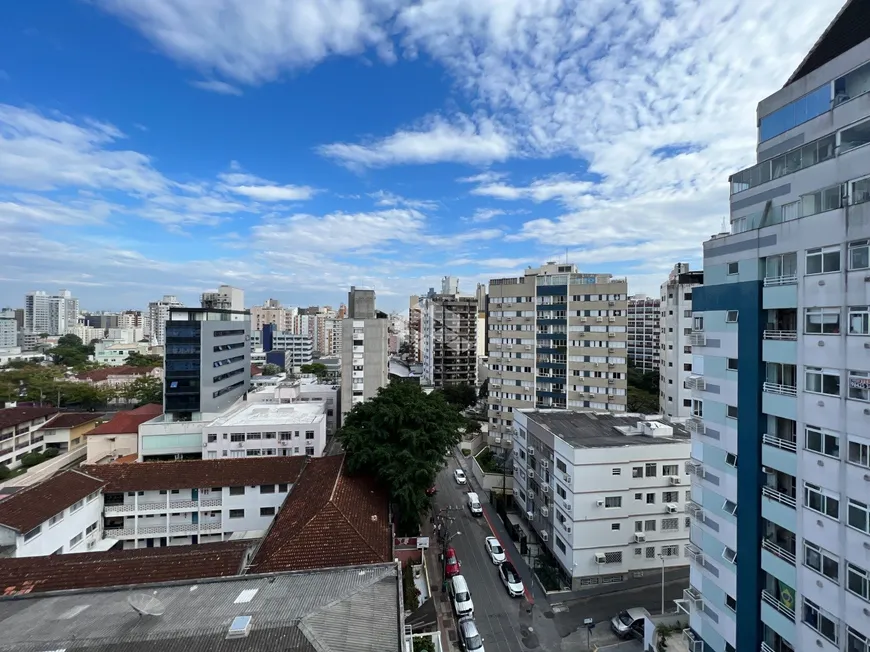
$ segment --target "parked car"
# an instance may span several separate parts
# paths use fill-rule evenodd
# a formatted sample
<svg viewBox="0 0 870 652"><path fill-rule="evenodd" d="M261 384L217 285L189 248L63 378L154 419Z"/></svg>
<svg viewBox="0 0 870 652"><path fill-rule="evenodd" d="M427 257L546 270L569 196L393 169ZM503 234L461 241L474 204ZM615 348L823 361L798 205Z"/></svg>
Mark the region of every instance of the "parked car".
<svg viewBox="0 0 870 652"><path fill-rule="evenodd" d="M469 492L467 495L467 504L472 515L475 516L481 516L483 513L482 507L479 498L477 494L473 492Z"/></svg>
<svg viewBox="0 0 870 652"><path fill-rule="evenodd" d="M508 592L511 597L521 597L525 594L523 582L513 565L508 560L500 565L498 569L499 575Z"/></svg>
<svg viewBox="0 0 870 652"><path fill-rule="evenodd" d="M465 473L460 469L456 469L453 474L455 480L457 484L461 485L465 485L467 482L467 478Z"/></svg>
<svg viewBox="0 0 870 652"><path fill-rule="evenodd" d="M472 616L474 608L469 588L465 579L462 575L456 575L449 580L449 594L452 606L457 616Z"/></svg>
<svg viewBox="0 0 870 652"><path fill-rule="evenodd" d="M485 546L486 550L494 564L499 564L506 561L506 556L504 550L496 537L487 537L485 541Z"/></svg>
<svg viewBox="0 0 870 652"><path fill-rule="evenodd" d="M624 639L633 636L639 636L642 640L644 635L645 618L649 617L648 611L643 608L631 608L631 609L620 611L611 621L611 628L617 636Z"/></svg>
<svg viewBox="0 0 870 652"><path fill-rule="evenodd" d="M458 560L455 549L451 547L447 549L445 556L445 575L449 578L460 574L461 564Z"/></svg>
<svg viewBox="0 0 870 652"><path fill-rule="evenodd" d="M462 649L468 652L484 652L483 639L480 635L473 617L464 617L459 620L459 639Z"/></svg>

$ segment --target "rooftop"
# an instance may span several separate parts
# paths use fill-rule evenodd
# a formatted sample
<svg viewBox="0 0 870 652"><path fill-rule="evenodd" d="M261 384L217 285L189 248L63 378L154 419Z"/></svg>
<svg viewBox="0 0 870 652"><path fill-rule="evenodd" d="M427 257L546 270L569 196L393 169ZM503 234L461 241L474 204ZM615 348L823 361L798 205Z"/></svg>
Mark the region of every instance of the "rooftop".
<svg viewBox="0 0 870 652"><path fill-rule="evenodd" d="M295 483L305 466L306 458L302 456L267 456L259 457L136 463L130 464L83 465L80 470L106 482L104 493L135 491L203 488L234 486L251 486L267 484Z"/></svg>
<svg viewBox="0 0 870 652"><path fill-rule="evenodd" d="M541 426L575 448L605 448L682 443L690 443L690 434L682 425L646 419L645 416L633 413L622 413L557 410L522 410L529 420ZM644 422L653 431L658 428L671 430L670 434L654 436L638 432L638 422Z"/></svg>
<svg viewBox="0 0 870 652"><path fill-rule="evenodd" d="M344 475L344 455L337 455L321 458L312 458L301 477L284 502L252 563L252 572L273 572L389 562L392 555L392 536L388 497L367 478Z"/></svg>
<svg viewBox="0 0 870 652"><path fill-rule="evenodd" d="M59 412L58 408L52 407L13 407L9 408L0 409L0 429L17 426L35 419L52 415Z"/></svg>
<svg viewBox="0 0 870 652"><path fill-rule="evenodd" d="M262 652L274 650L296 652L400 652L403 634L400 630L400 580L395 564L265 576L251 576L157 587L143 594L155 598L164 610L161 616L138 615L128 604L129 590L76 591L66 594L18 596L0 599L0 619L5 624L0 652L43 652L50 650L105 652ZM238 638L227 640L231 624L240 617L250 617Z"/></svg>
<svg viewBox="0 0 870 652"><path fill-rule="evenodd" d="M67 470L42 482L16 492L0 501L0 524L22 533L28 532L58 513L101 488L105 483L101 480L76 470Z"/></svg>
<svg viewBox="0 0 870 652"><path fill-rule="evenodd" d="M60 413L43 426L43 429L50 429L73 428L101 419L103 415L99 413L89 412L71 412L67 413Z"/></svg>
<svg viewBox="0 0 870 652"><path fill-rule="evenodd" d="M250 542L222 542L197 545L148 548L4 559L0 559L0 590L4 596L43 592L90 588L109 587L232 576L240 574Z"/></svg>
<svg viewBox="0 0 870 652"><path fill-rule="evenodd" d="M163 413L163 409L162 405L156 404L148 404L135 409L116 413L108 422L101 424L94 429L87 433L87 436L102 435L133 434L138 434L138 427L143 423Z"/></svg>
<svg viewBox="0 0 870 652"><path fill-rule="evenodd" d="M99 382L107 380L110 376L121 376L144 375L151 373L154 369L146 367L120 366L92 370L80 373L76 375L76 379L94 382Z"/></svg>
<svg viewBox="0 0 870 652"><path fill-rule="evenodd" d="M325 418L325 405L320 402L280 404L254 403L228 415L220 417L211 423L209 427L237 427L255 425L268 425L273 426L314 423Z"/></svg>

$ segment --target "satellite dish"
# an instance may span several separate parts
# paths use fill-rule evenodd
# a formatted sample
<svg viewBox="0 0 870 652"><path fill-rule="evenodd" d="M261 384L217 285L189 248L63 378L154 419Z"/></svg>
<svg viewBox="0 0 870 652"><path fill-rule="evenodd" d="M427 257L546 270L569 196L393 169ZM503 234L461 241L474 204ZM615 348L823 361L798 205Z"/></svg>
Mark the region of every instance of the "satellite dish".
<svg viewBox="0 0 870 652"><path fill-rule="evenodd" d="M160 616L164 614L165 610L165 605L158 599L152 595L144 594L130 594L127 600L130 606L141 616L145 615L156 616Z"/></svg>

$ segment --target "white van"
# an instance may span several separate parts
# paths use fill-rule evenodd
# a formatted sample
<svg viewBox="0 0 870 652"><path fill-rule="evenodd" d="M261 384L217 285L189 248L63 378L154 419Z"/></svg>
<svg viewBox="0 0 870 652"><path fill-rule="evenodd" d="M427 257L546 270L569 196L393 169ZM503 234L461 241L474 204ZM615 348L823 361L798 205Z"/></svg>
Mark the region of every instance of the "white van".
<svg viewBox="0 0 870 652"><path fill-rule="evenodd" d="M483 513L482 507L479 498L477 494L473 492L469 492L467 495L467 504L470 511L473 516L481 516Z"/></svg>
<svg viewBox="0 0 870 652"><path fill-rule="evenodd" d="M473 615L473 604L467 583L462 575L456 575L450 579L449 589L449 593L452 605L456 615L460 617Z"/></svg>

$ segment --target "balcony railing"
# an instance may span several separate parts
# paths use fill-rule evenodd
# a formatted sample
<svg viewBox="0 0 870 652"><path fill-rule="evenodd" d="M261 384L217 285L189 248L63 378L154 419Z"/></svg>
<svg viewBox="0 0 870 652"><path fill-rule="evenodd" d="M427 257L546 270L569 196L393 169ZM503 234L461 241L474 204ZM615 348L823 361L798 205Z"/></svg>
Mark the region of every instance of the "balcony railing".
<svg viewBox="0 0 870 652"><path fill-rule="evenodd" d="M706 334L702 331L693 331L689 336L689 341L691 345L696 346L705 346L706 340Z"/></svg>
<svg viewBox="0 0 870 652"><path fill-rule="evenodd" d="M774 435L764 433L762 436L763 443L778 448L792 452L796 452L796 442L791 440L783 439Z"/></svg>
<svg viewBox="0 0 870 652"><path fill-rule="evenodd" d="M760 652L777 652L771 646L766 643L762 641L760 647Z"/></svg>
<svg viewBox="0 0 870 652"><path fill-rule="evenodd" d="M762 495L773 500L792 508L796 508L796 499L769 486L764 486L762 489Z"/></svg>
<svg viewBox="0 0 870 652"><path fill-rule="evenodd" d="M785 385L783 384L771 382L763 382L763 391L770 393L788 396L796 397L797 390L796 386Z"/></svg>
<svg viewBox="0 0 870 652"><path fill-rule="evenodd" d="M211 507L220 507L222 504L222 498L213 498L211 499L203 499L199 501L189 500L162 502L156 502L140 503L136 505L132 503L128 503L116 505L105 505L104 512L108 514L156 511L167 511L171 509L191 509Z"/></svg>
<svg viewBox="0 0 870 652"><path fill-rule="evenodd" d="M795 619L795 611L784 604L772 594L765 590L762 590L761 595L761 599L776 609L782 614L794 622Z"/></svg>
<svg viewBox="0 0 870 652"><path fill-rule="evenodd" d="M793 341L797 340L797 330L765 330L763 333L763 338L767 340Z"/></svg>
<svg viewBox="0 0 870 652"><path fill-rule="evenodd" d="M786 274L788 275L773 276L764 278L764 285L765 287L786 285L797 284L797 274Z"/></svg>
<svg viewBox="0 0 870 652"><path fill-rule="evenodd" d="M796 557L793 553L773 542L765 538L766 539L762 539L762 547L778 557L788 562L794 567L796 564Z"/></svg>

